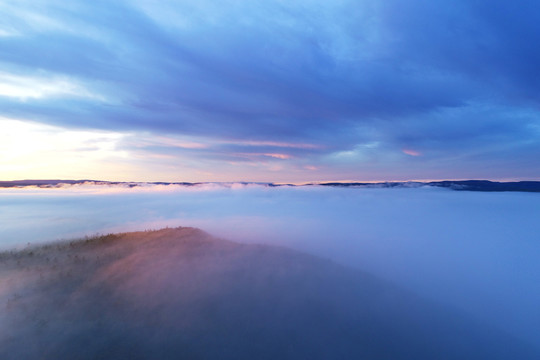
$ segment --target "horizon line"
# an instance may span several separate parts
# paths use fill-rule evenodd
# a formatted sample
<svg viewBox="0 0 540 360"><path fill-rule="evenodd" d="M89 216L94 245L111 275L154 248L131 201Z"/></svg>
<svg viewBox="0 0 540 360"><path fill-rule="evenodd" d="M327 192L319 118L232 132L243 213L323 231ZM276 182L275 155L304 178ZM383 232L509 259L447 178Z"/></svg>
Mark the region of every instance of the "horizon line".
<svg viewBox="0 0 540 360"><path fill-rule="evenodd" d="M221 181L161 181L157 180L147 181L132 180L128 181L124 180L113 180L83 179L72 179L51 178L47 179L28 179L6 180L0 180L0 183L44 182L69 183L82 183L86 182L105 183L116 183L125 184L134 183L157 184L223 184L234 183L257 184L292 185L312 185L332 183L364 183L369 184L392 183L426 183L452 181L458 182L469 181L483 181L503 183L524 182L540 182L540 179L497 179L475 178L450 178L428 179L389 180L360 180L358 179L320 180L293 182L271 181L255 181L243 180Z"/></svg>

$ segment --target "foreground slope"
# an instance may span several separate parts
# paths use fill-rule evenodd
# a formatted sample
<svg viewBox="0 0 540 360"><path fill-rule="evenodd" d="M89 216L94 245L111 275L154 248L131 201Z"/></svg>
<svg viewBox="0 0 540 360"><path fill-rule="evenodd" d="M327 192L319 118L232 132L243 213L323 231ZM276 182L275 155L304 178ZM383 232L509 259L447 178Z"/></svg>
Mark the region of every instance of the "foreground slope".
<svg viewBox="0 0 540 360"><path fill-rule="evenodd" d="M244 245L216 239L197 229L179 228L104 236L4 253L0 257L0 358L5 359L109 359L118 358L141 359L500 359L537 359L539 355L535 350L505 335L473 321L461 314L427 302L368 275L327 261L280 248L258 245Z"/></svg>

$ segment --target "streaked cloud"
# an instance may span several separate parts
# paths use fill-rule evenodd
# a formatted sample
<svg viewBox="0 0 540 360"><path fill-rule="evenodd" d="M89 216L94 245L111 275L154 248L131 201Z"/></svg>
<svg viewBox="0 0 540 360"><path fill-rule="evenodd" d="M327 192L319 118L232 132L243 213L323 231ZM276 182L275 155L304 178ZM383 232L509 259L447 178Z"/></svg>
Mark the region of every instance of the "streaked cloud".
<svg viewBox="0 0 540 360"><path fill-rule="evenodd" d="M408 155L413 156L420 156L423 155L419 152L415 150L409 149L402 149L402 152Z"/></svg>
<svg viewBox="0 0 540 360"><path fill-rule="evenodd" d="M266 141L244 140L231 140L229 141L221 141L221 143L226 144L231 144L253 146L266 146L273 147L290 148L309 149L313 149L322 148L322 145L311 144L305 143L291 143L272 141Z"/></svg>
<svg viewBox="0 0 540 360"><path fill-rule="evenodd" d="M5 1L0 6L3 17L0 27L0 112L2 116L48 124L63 128L130 133L136 150L160 157L175 156L208 165L220 159L234 163L235 154L287 154L293 168L302 169L308 164L324 168L336 178L378 179L379 175L397 180L414 173L414 178L433 178L442 162L457 177L519 178L540 177L528 169L539 168L540 136L534 129L539 125L537 68L540 52L534 46L540 39L539 19L535 1L524 0L518 7L502 0L470 2L445 0L434 3L424 0L379 2L374 0L329 2L316 0L228 2L169 0L157 4L151 1L96 2L43 0L39 1ZM425 157L404 156L403 149L413 149ZM361 144L379 143L377 149L363 149ZM510 159L519 159L526 166L516 167ZM219 170L239 174L237 168Z"/></svg>
<svg viewBox="0 0 540 360"><path fill-rule="evenodd" d="M98 101L105 101L104 97L91 92L83 86L67 78L57 77L48 77L44 76L38 77L18 76L0 72L0 96L17 99L22 101L26 101L30 99L40 99L50 97L76 97L89 98Z"/></svg>

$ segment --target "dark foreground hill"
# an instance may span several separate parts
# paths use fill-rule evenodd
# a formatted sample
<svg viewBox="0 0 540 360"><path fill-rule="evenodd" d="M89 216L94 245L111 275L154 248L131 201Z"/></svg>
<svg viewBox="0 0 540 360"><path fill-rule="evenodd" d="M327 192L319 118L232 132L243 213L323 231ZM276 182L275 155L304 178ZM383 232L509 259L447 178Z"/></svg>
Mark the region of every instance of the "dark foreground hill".
<svg viewBox="0 0 540 360"><path fill-rule="evenodd" d="M238 244L213 238L198 229L180 228L105 236L32 248L0 254L0 359L491 359L539 359L535 350L504 334L477 323L461 314L427 302L368 275L330 262L277 247Z"/></svg>

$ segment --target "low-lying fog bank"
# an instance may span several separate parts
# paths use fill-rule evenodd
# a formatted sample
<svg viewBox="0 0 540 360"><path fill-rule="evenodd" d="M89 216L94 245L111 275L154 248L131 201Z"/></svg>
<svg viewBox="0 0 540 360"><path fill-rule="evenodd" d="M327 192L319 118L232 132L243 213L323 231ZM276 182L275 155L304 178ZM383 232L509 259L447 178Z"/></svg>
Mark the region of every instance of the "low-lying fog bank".
<svg viewBox="0 0 540 360"><path fill-rule="evenodd" d="M129 189L110 187L83 186L66 189L0 189L0 246L4 248L23 247L27 244L92 234L162 228L166 226L195 226L218 236L242 242L281 245L319 256L372 273L440 303L455 307L516 336L540 348L540 306L540 271L538 263L540 256L540 193L494 193L460 192L437 188L365 189L312 187L302 188L246 186L232 184L228 187L211 185L189 188L162 186Z"/></svg>
<svg viewBox="0 0 540 360"><path fill-rule="evenodd" d="M525 343L471 318L464 313L429 302L365 273L325 260L282 248L262 245L244 245L214 238L192 227L104 236L78 241L36 246L0 254L0 359L148 359L495 359L537 359L540 353Z"/></svg>

